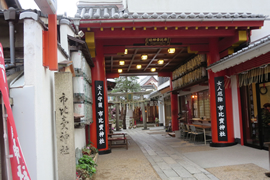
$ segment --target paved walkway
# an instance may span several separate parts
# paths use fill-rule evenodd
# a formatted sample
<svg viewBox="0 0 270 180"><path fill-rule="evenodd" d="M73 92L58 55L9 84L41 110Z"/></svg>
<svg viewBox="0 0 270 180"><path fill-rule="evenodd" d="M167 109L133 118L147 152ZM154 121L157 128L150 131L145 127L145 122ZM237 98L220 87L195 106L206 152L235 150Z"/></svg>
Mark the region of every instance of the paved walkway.
<svg viewBox="0 0 270 180"><path fill-rule="evenodd" d="M190 180L194 179L205 180L217 180L217 178L213 175L207 171L191 161L182 154L178 152L169 145L167 143L161 142L151 135L151 138L147 132L140 129L133 129L131 130L127 130L128 134L138 145L148 160L159 175L161 179L166 180ZM169 138L168 141L175 140L175 138Z"/></svg>
<svg viewBox="0 0 270 180"><path fill-rule="evenodd" d="M209 168L225 166L226 167L232 165L251 163L263 170L260 173L260 177L264 177L264 170L268 169L269 162L268 161L268 151L260 150L239 145L225 148L213 148L203 144L202 142L197 143L185 141L178 138L173 138L167 135L162 127L157 128L150 128L150 130L143 130L140 128L127 130L128 135L136 142L161 179L166 180L176 180L181 179L186 180L191 179L206 180L217 180L218 178L203 168ZM217 175L221 175L218 172ZM243 177L242 179L248 179Z"/></svg>

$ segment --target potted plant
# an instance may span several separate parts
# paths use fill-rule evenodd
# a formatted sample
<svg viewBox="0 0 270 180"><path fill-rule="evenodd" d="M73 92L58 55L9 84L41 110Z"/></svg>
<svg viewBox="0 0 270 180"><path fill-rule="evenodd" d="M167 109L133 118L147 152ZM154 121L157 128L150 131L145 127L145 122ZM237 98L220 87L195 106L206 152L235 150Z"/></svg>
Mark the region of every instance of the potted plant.
<svg viewBox="0 0 270 180"><path fill-rule="evenodd" d="M78 160L78 165L76 167L76 171L77 177L83 178L81 179L84 180L91 179L91 178L96 172L96 168L95 168L97 165L92 158L92 157L86 155L82 155L84 156L82 157Z"/></svg>
<svg viewBox="0 0 270 180"><path fill-rule="evenodd" d="M156 116L155 121L157 128L159 125L159 120Z"/></svg>

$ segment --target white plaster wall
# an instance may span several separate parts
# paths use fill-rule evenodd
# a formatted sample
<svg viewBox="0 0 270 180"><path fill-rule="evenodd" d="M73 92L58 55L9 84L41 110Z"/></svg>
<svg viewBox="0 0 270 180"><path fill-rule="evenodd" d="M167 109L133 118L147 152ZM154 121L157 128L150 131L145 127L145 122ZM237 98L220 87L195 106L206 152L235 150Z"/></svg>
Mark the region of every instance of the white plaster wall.
<svg viewBox="0 0 270 180"><path fill-rule="evenodd" d="M163 123L164 126L165 122L164 124L165 117L164 108L164 99L162 98L163 99L158 101L159 111L159 123Z"/></svg>
<svg viewBox="0 0 270 180"><path fill-rule="evenodd" d="M34 94L35 96L34 86L26 86L23 88L18 88L10 89L10 97L12 97L15 102L12 108L13 113L17 131L20 143L29 172L32 179L36 179L37 175L37 153L36 148L37 144L36 133L36 129L35 114L33 110L35 109L35 103Z"/></svg>
<svg viewBox="0 0 270 180"><path fill-rule="evenodd" d="M68 39L67 35L74 36L74 32L72 30L69 25L65 24L60 24L60 42L63 49L70 55L68 47Z"/></svg>
<svg viewBox="0 0 270 180"><path fill-rule="evenodd" d="M80 128L82 129L74 129L75 143L75 149L78 148L80 149L86 146L85 130L85 128Z"/></svg>
<svg viewBox="0 0 270 180"><path fill-rule="evenodd" d="M62 62L63 61L68 60L62 53L59 49L58 47L57 56L58 62Z"/></svg>
<svg viewBox="0 0 270 180"><path fill-rule="evenodd" d="M35 105L34 109L31 109L32 115L34 115L34 119L27 117L29 121L36 125L33 131L23 131L25 134L20 137L25 139L28 135L35 136L36 143L36 147L30 150L36 155L32 158L36 160L35 162L36 168L36 177L32 177L32 179L45 180L50 179L54 179L54 173L53 150L53 117L54 113L53 108L53 100L52 95L53 91L51 78L53 73L48 69L43 67L42 62L42 31L43 29L41 25L35 21L31 19L24 19L24 63L25 83L25 87L30 86L34 86L34 101ZM23 128L23 126L18 126L18 129ZM14 99L14 103L16 103L16 99ZM29 144L34 143L28 141ZM31 176L31 170L29 168ZM24 103L27 104L27 101Z"/></svg>
<svg viewBox="0 0 270 180"><path fill-rule="evenodd" d="M239 104L238 99L238 95L237 91L238 87L237 83L237 79L236 75L232 76L231 77L231 84L232 98L233 114L233 120L234 130L234 134L235 138L237 138L241 139L240 128L239 112L238 108L239 110L238 102Z"/></svg>
<svg viewBox="0 0 270 180"><path fill-rule="evenodd" d="M190 12L196 13L213 12L232 13L236 12L243 13L252 13L259 14L270 15L270 9L269 11L270 4L270 0L210 0L190 0L186 1L178 0L128 0L128 8L130 12L142 12L140 13L149 12ZM269 34L270 30L270 23L268 19L262 29L252 31L251 41L254 41L263 37Z"/></svg>

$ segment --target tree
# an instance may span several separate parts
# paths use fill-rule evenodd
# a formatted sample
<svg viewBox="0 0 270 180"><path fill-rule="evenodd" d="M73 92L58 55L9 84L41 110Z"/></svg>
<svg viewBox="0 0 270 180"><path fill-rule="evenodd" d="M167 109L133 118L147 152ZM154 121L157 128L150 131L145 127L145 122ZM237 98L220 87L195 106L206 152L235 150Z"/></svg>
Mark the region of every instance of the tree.
<svg viewBox="0 0 270 180"><path fill-rule="evenodd" d="M126 76L124 77L120 77L115 79L116 84L114 90L113 88L112 92L121 92L126 93L137 92L141 90L141 88L138 82L137 83L137 79L140 79L136 76ZM125 107L124 113L123 124L123 128L126 129L126 116L125 118L127 108ZM127 97L124 97L124 101L126 98Z"/></svg>
<svg viewBox="0 0 270 180"><path fill-rule="evenodd" d="M141 88L138 82L137 83L137 79L140 79L136 76L128 76L123 77L120 77L115 79L116 83L115 88L111 91L114 92L126 92L124 93L133 92L137 92L141 90Z"/></svg>

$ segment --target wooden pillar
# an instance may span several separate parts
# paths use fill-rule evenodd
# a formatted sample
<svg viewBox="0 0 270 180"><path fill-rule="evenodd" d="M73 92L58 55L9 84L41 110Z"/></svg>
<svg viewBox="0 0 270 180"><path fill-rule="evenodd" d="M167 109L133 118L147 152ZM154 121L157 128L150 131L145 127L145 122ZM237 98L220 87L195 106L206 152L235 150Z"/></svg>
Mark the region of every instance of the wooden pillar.
<svg viewBox="0 0 270 180"><path fill-rule="evenodd" d="M178 123L178 109L177 94L172 94L174 93L170 92L171 102L171 121L172 131L174 131L179 130ZM172 74L171 72L170 79L170 88L171 92L173 90L172 81Z"/></svg>
<svg viewBox="0 0 270 180"><path fill-rule="evenodd" d="M107 82L105 71L105 62L103 50L103 45L101 41L96 41L96 55L94 63L95 63L95 68L94 66L91 70L92 78L92 87L93 103L92 107L93 111L93 122L90 126L91 141L95 147L99 149L99 154L106 154L111 152L111 151L108 146L108 134L109 130L108 123L109 125L108 118L108 102L107 91L106 80ZM98 110L101 106L97 103L101 103L97 99L99 95L100 91L104 93L101 97L102 97L103 104L104 106L104 110ZM98 88L100 83L102 87L103 85L103 90L102 90ZM103 127L97 127L102 121ZM101 137L104 141L104 143L99 141ZM98 148L99 146L104 148ZM100 112L100 114L97 113Z"/></svg>
<svg viewBox="0 0 270 180"><path fill-rule="evenodd" d="M209 69L208 74L209 91L210 97L211 119L212 137L212 141L209 146L218 147L223 147L228 146L235 145L233 124L232 105L232 96L230 87L225 87L225 81L227 81L226 70L215 73L210 70ZM207 61L208 65L212 64L216 62L220 59L219 55L218 42L218 38L211 38L209 44L210 50Z"/></svg>

